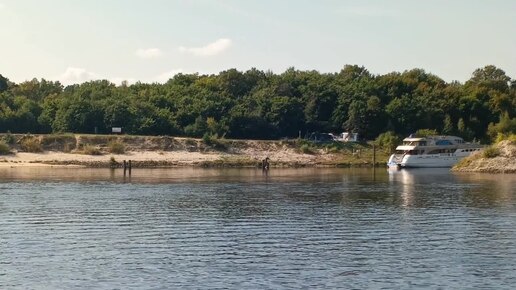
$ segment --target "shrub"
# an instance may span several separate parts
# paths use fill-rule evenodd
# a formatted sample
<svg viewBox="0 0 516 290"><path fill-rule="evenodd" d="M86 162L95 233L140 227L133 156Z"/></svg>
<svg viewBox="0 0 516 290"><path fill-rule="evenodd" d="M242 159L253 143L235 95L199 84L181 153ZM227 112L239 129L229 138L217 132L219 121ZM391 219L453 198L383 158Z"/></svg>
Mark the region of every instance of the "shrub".
<svg viewBox="0 0 516 290"><path fill-rule="evenodd" d="M497 148L493 146L492 146L485 148L483 152L483 157L486 158L494 158L500 155L500 150Z"/></svg>
<svg viewBox="0 0 516 290"><path fill-rule="evenodd" d="M215 149L222 150L226 150L227 148L226 142L222 139L220 137L219 139L217 134L213 134L205 133L202 138L203 141L206 145L214 147Z"/></svg>
<svg viewBox="0 0 516 290"><path fill-rule="evenodd" d="M39 140L35 137L29 136L31 137L24 137L20 142L20 147L23 151L28 152L41 152L42 150L42 148Z"/></svg>
<svg viewBox="0 0 516 290"><path fill-rule="evenodd" d="M212 135L208 133L205 133L202 138L203 142L207 145L211 145L212 143Z"/></svg>
<svg viewBox="0 0 516 290"><path fill-rule="evenodd" d="M4 142L5 141L0 141L0 155L6 155L11 153L10 150L9 145Z"/></svg>
<svg viewBox="0 0 516 290"><path fill-rule="evenodd" d="M108 143L109 152L115 154L124 154L125 152L125 144L119 141L113 140Z"/></svg>
<svg viewBox="0 0 516 290"><path fill-rule="evenodd" d="M197 144L197 142L195 140L188 138L186 139L185 140L185 144L189 146L196 146Z"/></svg>
<svg viewBox="0 0 516 290"><path fill-rule="evenodd" d="M341 149L340 150L339 146L333 145L335 146L331 146L328 148L328 152L331 153L338 153Z"/></svg>
<svg viewBox="0 0 516 290"><path fill-rule="evenodd" d="M14 144L16 140L16 138L12 135L10 131L6 131L8 132L2 137L2 140L7 144Z"/></svg>
<svg viewBox="0 0 516 290"><path fill-rule="evenodd" d="M499 122L495 124L494 123L490 123L488 127L488 131L487 134L492 138L490 139L494 140L498 138L498 134L508 135L512 134L516 134L516 118L511 119L507 113L501 116Z"/></svg>
<svg viewBox="0 0 516 290"><path fill-rule="evenodd" d="M102 155L101 149L97 147L89 144L85 144L87 145L83 145L83 148L82 153L88 155Z"/></svg>
<svg viewBox="0 0 516 290"><path fill-rule="evenodd" d="M75 147L76 141L75 135L68 133L64 134L56 134L42 135L40 143L43 148L47 150L53 150L66 152L70 152Z"/></svg>
<svg viewBox="0 0 516 290"><path fill-rule="evenodd" d="M75 142L76 140L75 135L74 135L70 133L65 133L67 134L53 134L45 135L42 137L41 144L44 145L49 145L55 143Z"/></svg>
<svg viewBox="0 0 516 290"><path fill-rule="evenodd" d="M300 150L302 153L309 154L314 154L314 152L312 148L309 144L302 144L300 148Z"/></svg>
<svg viewBox="0 0 516 290"><path fill-rule="evenodd" d="M70 153L72 151L71 146L71 144L67 143L66 142L63 146L63 152L68 153Z"/></svg>
<svg viewBox="0 0 516 290"><path fill-rule="evenodd" d="M507 140L512 144L516 144L516 134L508 134L498 133L496 138L495 143L498 143L502 141Z"/></svg>
<svg viewBox="0 0 516 290"><path fill-rule="evenodd" d="M396 147L401 141L401 139L397 136L396 136L394 132L390 131L389 131L379 135L376 139L374 143L378 146L385 149L385 151L389 152L390 153L394 151Z"/></svg>

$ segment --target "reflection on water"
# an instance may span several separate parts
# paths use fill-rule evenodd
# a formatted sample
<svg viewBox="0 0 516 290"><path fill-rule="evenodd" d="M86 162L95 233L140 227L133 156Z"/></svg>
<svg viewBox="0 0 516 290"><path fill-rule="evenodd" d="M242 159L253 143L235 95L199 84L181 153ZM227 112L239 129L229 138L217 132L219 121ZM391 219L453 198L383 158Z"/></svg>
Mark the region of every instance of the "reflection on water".
<svg viewBox="0 0 516 290"><path fill-rule="evenodd" d="M516 175L453 174L443 170L325 169L273 169L266 174L254 169L133 169L131 176L124 176L122 170L86 169L0 168L0 289L67 289L80 288L97 289L230 288L234 289L279 288L438 288L511 289L516 283L516 208L515 195Z"/></svg>
<svg viewBox="0 0 516 290"><path fill-rule="evenodd" d="M389 170L389 180L392 185L401 185L400 193L403 200L403 206L416 206L424 199L429 199L432 197L422 196L426 192L439 192L440 194L435 197L434 201L440 203L447 200L451 202L460 202L471 206L475 206L479 207L501 205L499 206L509 205L513 203L516 181L516 175L468 173L451 173L443 169L414 169L410 170Z"/></svg>

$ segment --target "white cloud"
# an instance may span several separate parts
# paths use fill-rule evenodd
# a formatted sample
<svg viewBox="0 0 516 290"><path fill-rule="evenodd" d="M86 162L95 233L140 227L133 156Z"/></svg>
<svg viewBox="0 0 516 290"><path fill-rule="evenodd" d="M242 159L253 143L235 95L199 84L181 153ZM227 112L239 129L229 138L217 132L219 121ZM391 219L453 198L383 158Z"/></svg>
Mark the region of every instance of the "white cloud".
<svg viewBox="0 0 516 290"><path fill-rule="evenodd" d="M73 84L77 83L81 83L92 80L97 79L98 79L98 75L92 72L90 72L83 68L69 67L68 67L63 74L61 74L58 78L59 81L65 85Z"/></svg>
<svg viewBox="0 0 516 290"><path fill-rule="evenodd" d="M160 49L156 48L150 48L146 49L139 49L134 53L139 57L145 59L157 58L163 55L162 51Z"/></svg>
<svg viewBox="0 0 516 290"><path fill-rule="evenodd" d="M164 83L166 82L171 78L173 78L176 74L183 73L183 70L181 69L176 69L166 72L165 72L155 77L153 81L160 83Z"/></svg>
<svg viewBox="0 0 516 290"><path fill-rule="evenodd" d="M0 2L0 9L4 8L6 6L4 4Z"/></svg>
<svg viewBox="0 0 516 290"><path fill-rule="evenodd" d="M179 51L186 53L192 54L198 56L213 56L221 53L229 49L232 45L232 40L227 38L222 38L213 42L201 47L182 47L184 46L179 47Z"/></svg>
<svg viewBox="0 0 516 290"><path fill-rule="evenodd" d="M102 80L106 79L115 84L116 85L120 85L125 82L129 85L134 84L140 81L144 83L165 83L171 78L180 73L184 73L182 69L176 69L172 70L147 78L140 78L114 77L103 77L95 73L90 72L83 68L72 67L68 67L65 72L56 78L64 85L80 84L88 81L97 80Z"/></svg>

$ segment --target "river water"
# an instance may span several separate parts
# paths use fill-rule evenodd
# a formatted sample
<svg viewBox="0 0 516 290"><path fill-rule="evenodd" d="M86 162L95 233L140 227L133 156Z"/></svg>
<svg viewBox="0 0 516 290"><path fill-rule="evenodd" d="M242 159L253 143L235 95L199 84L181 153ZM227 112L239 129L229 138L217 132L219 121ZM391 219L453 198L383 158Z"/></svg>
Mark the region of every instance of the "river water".
<svg viewBox="0 0 516 290"><path fill-rule="evenodd" d="M284 289L288 288L319 289L412 289L416 288L451 289L513 289L516 285L516 175L451 174L447 170L323 169L273 169L268 174L252 169L134 169L130 177L120 170L24 168L0 168L0 289Z"/></svg>

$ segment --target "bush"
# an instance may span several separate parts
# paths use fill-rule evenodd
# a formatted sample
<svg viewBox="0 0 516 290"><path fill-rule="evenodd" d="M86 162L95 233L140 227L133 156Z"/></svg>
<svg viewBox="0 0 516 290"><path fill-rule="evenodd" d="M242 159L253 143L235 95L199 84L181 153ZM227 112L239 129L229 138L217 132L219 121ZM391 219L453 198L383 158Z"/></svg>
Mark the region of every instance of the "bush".
<svg viewBox="0 0 516 290"><path fill-rule="evenodd" d="M108 143L109 152L115 154L124 154L125 152L125 144L119 141L113 140Z"/></svg>
<svg viewBox="0 0 516 290"><path fill-rule="evenodd" d="M51 134L42 136L41 144L44 145L50 145L54 143L64 143L68 142L71 143L75 143L76 141L75 135L68 133L66 134Z"/></svg>
<svg viewBox="0 0 516 290"><path fill-rule="evenodd" d="M97 147L89 144L85 144L87 145L83 145L83 147L82 154L91 155L102 155L101 149Z"/></svg>
<svg viewBox="0 0 516 290"><path fill-rule="evenodd" d="M25 136L20 142L20 147L23 151L28 152L35 152L33 153L41 152L42 150L41 144L39 140L35 137L29 136L30 137Z"/></svg>
<svg viewBox="0 0 516 290"><path fill-rule="evenodd" d="M496 138L495 143L498 143L502 141L507 140L512 144L516 144L516 134L508 134L498 133Z"/></svg>
<svg viewBox="0 0 516 290"><path fill-rule="evenodd" d="M185 144L189 146L195 146L197 145L197 141L189 138L185 139Z"/></svg>
<svg viewBox="0 0 516 290"><path fill-rule="evenodd" d="M302 144L300 148L300 151L305 154L314 154L314 152L312 148L309 144Z"/></svg>
<svg viewBox="0 0 516 290"><path fill-rule="evenodd" d="M385 149L388 153L390 153L394 151L397 146L401 141L401 140L394 132L390 131L389 131L379 135L376 139L374 143L378 146Z"/></svg>
<svg viewBox="0 0 516 290"><path fill-rule="evenodd" d="M43 148L47 150L53 150L66 152L70 152L74 148L76 144L76 140L75 135L68 133L66 134L53 134L45 135L41 136L41 140L40 143Z"/></svg>
<svg viewBox="0 0 516 290"><path fill-rule="evenodd" d="M217 134L213 134L205 133L202 138L203 141L206 145L214 147L215 149L222 150L226 150L227 148L227 146L223 139L220 138L219 139Z"/></svg>
<svg viewBox="0 0 516 290"><path fill-rule="evenodd" d="M490 123L488 127L488 134L491 138L491 140L495 140L498 138L498 134L508 135L512 134L516 134L516 118L511 119L507 113L501 116L499 122L495 124L494 123Z"/></svg>
<svg viewBox="0 0 516 290"><path fill-rule="evenodd" d="M68 153L70 153L72 151L71 146L71 144L67 143L66 142L63 146L63 152Z"/></svg>
<svg viewBox="0 0 516 290"><path fill-rule="evenodd" d="M499 149L493 146L492 146L485 148L483 152L483 157L486 158L494 158L500 155L500 153Z"/></svg>
<svg viewBox="0 0 516 290"><path fill-rule="evenodd" d="M331 153L336 153L340 152L341 149L340 146L339 146L333 145L335 146L331 146L328 148L328 152Z"/></svg>
<svg viewBox="0 0 516 290"><path fill-rule="evenodd" d="M207 133L205 133L202 138L203 142L207 145L211 145L212 143L213 136L211 134Z"/></svg>
<svg viewBox="0 0 516 290"><path fill-rule="evenodd" d="M9 145L4 142L5 141L0 141L0 155L6 155L11 153L10 150Z"/></svg>
<svg viewBox="0 0 516 290"><path fill-rule="evenodd" d="M14 144L16 140L16 138L12 135L10 131L6 131L8 132L2 137L2 140L7 144Z"/></svg>

